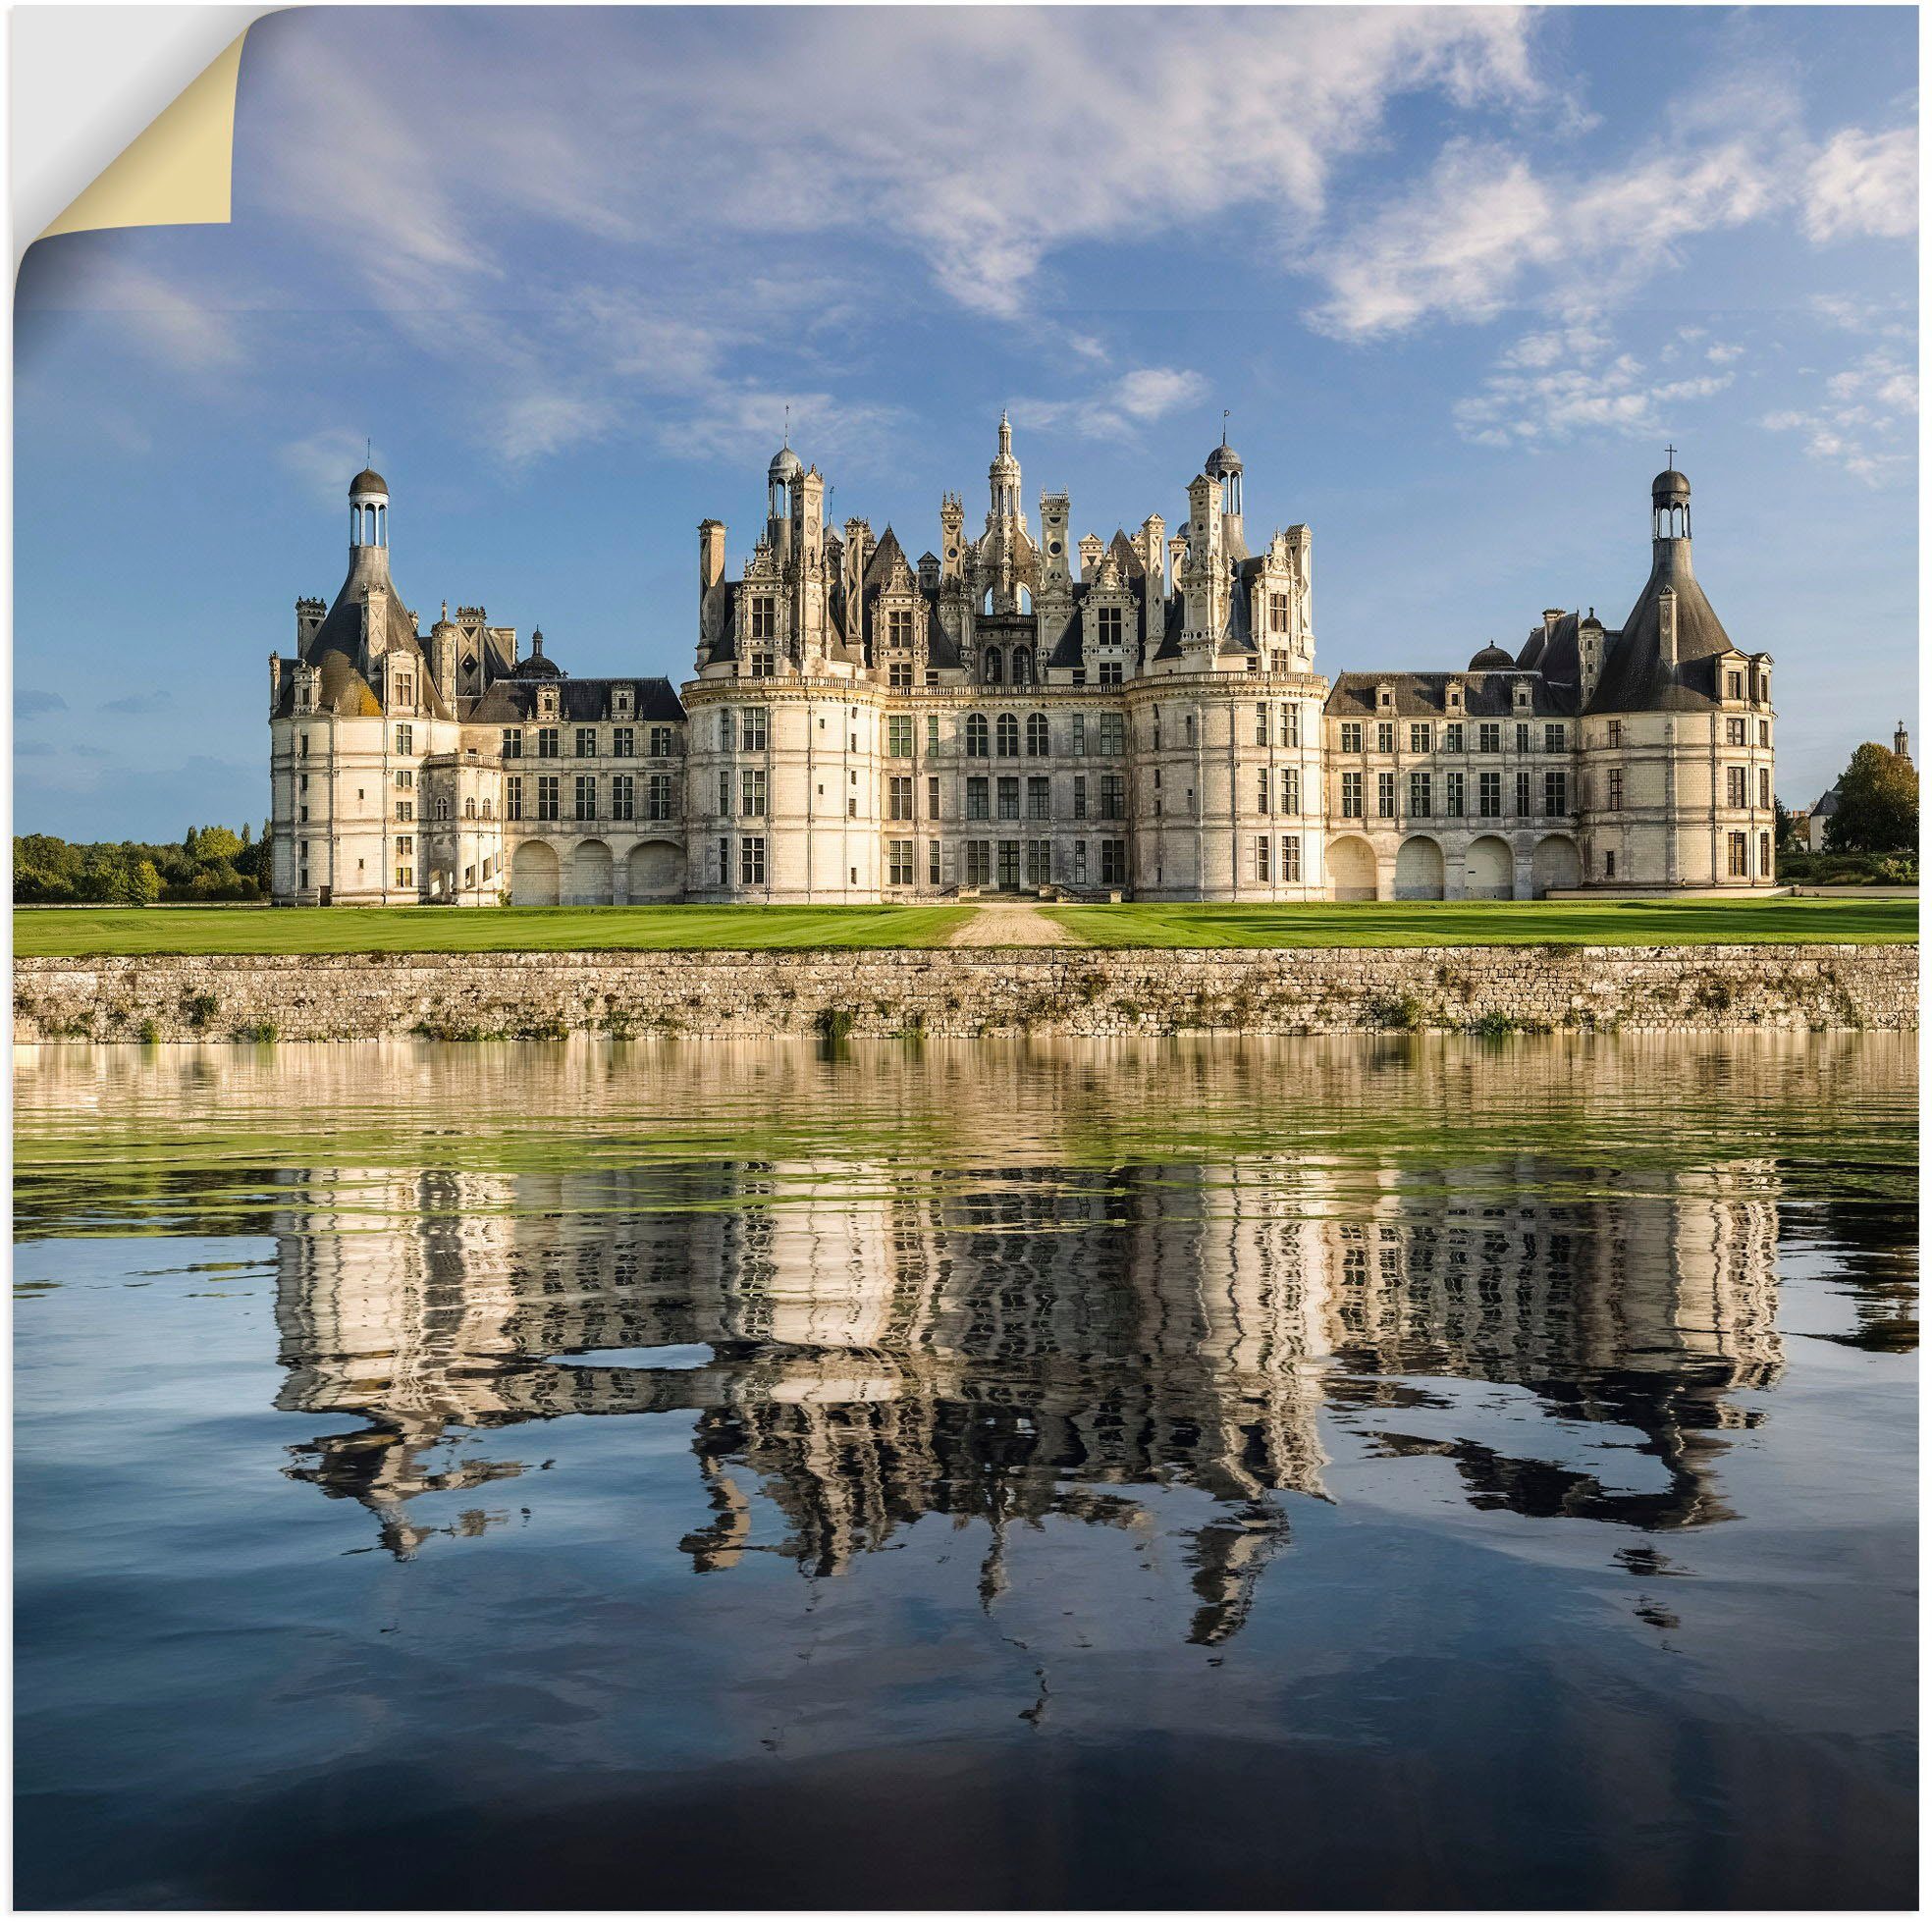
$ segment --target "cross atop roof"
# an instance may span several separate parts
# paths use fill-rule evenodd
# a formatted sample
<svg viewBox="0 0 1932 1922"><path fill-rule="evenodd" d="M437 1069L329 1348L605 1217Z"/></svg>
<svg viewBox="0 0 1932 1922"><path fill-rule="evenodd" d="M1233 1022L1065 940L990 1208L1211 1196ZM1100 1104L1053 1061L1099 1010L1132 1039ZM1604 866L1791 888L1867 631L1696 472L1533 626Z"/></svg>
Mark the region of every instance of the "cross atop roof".
<svg viewBox="0 0 1932 1922"><path fill-rule="evenodd" d="M1674 467L1677 451L1674 445L1667 445L1667 466Z"/></svg>

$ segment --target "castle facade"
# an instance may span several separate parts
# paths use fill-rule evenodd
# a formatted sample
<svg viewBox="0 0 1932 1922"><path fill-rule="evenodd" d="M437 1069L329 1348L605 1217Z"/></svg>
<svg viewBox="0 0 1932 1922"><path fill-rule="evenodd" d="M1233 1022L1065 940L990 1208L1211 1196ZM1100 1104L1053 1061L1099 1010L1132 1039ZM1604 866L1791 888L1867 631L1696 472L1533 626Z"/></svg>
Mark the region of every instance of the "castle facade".
<svg viewBox="0 0 1932 1922"><path fill-rule="evenodd" d="M1029 521L1009 423L1001 417L983 530L969 539L961 497L941 499L939 550L909 561L891 527L825 524L826 480L785 445L769 464L766 519L739 576L727 575L725 524L701 522L695 674L679 691L662 676L580 678L471 606L422 631L390 578L388 487L366 468L351 484L349 571L334 602L297 601L295 659L270 655L273 890L278 903L882 902L1001 891L1192 902L1538 897L1571 889L1765 888L1774 882L1772 659L1733 645L1692 571L1689 481L1673 466L1651 483L1651 572L1620 629L1574 611L1546 609L1518 653L1485 646L1462 669L1316 672L1310 528L1299 524L1246 541L1241 458L1223 441L1188 486L1186 518L1170 537L1158 512L1109 540L1073 536L1069 497L1046 492Z"/></svg>

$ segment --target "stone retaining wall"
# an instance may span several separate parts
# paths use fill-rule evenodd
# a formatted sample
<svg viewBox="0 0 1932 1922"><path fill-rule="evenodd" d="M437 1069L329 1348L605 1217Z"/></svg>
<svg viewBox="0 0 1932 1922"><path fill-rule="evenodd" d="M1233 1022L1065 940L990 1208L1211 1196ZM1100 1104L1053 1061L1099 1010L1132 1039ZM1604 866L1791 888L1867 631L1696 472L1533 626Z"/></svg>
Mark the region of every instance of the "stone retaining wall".
<svg viewBox="0 0 1932 1922"><path fill-rule="evenodd" d="M1485 1031L1917 1028L1917 946L1767 946L1363 949L1003 949L99 957L18 960L15 971L15 1040L162 1041L553 1038L575 1032L749 1036L822 1034L971 1036L1020 1032L1089 1036L1230 1030L1269 1034L1323 1034L1394 1029Z"/></svg>

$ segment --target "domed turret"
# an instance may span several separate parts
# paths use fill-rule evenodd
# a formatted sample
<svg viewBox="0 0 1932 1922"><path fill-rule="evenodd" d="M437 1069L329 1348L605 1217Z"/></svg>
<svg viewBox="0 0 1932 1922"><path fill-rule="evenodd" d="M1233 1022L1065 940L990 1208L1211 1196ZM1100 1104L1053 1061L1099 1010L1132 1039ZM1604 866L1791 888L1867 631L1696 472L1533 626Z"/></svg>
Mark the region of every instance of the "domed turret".
<svg viewBox="0 0 1932 1922"><path fill-rule="evenodd" d="M1653 541L1689 540L1690 536L1690 485L1686 475L1673 464L1654 478L1651 487L1653 522ZM1675 456L1676 449L1667 448L1667 456Z"/></svg>
<svg viewBox="0 0 1932 1922"><path fill-rule="evenodd" d="M803 464L796 453L786 444L775 454L768 469L768 479L775 481L790 482L802 476L804 469Z"/></svg>
<svg viewBox="0 0 1932 1922"><path fill-rule="evenodd" d="M389 494L386 481L370 467L366 467L351 480L349 490L351 519L350 548L386 548Z"/></svg>
<svg viewBox="0 0 1932 1922"><path fill-rule="evenodd" d="M1515 659L1505 650L1491 642L1472 657L1468 667L1471 671L1481 671L1512 668L1517 665Z"/></svg>
<svg viewBox="0 0 1932 1922"><path fill-rule="evenodd" d="M1227 443L1224 413L1224 430L1221 440L1209 453L1203 469L1206 476L1218 484L1221 496L1221 509L1223 516L1238 521L1242 513L1242 484L1243 464L1238 454Z"/></svg>

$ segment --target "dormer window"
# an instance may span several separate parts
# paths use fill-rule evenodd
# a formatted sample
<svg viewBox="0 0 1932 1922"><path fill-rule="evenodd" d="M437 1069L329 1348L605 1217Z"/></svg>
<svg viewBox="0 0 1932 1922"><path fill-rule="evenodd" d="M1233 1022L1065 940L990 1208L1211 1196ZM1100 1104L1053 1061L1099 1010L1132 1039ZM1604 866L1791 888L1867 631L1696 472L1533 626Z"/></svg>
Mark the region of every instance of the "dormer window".
<svg viewBox="0 0 1932 1922"><path fill-rule="evenodd" d="M629 686L617 687L614 692L614 717L621 721L631 718L633 711L633 691Z"/></svg>
<svg viewBox="0 0 1932 1922"><path fill-rule="evenodd" d="M1393 701L1393 688L1384 684L1377 687L1377 705L1379 709L1386 710L1392 709Z"/></svg>
<svg viewBox="0 0 1932 1922"><path fill-rule="evenodd" d="M559 711L558 695L554 689L545 689L539 693L539 716L545 719L555 719Z"/></svg>
<svg viewBox="0 0 1932 1922"><path fill-rule="evenodd" d="M1463 687L1461 683L1452 681L1448 686L1446 692L1447 705L1451 710L1461 711L1463 707Z"/></svg>

